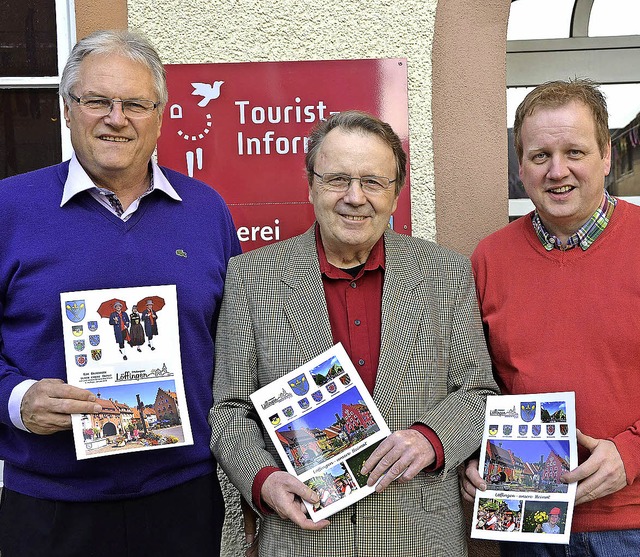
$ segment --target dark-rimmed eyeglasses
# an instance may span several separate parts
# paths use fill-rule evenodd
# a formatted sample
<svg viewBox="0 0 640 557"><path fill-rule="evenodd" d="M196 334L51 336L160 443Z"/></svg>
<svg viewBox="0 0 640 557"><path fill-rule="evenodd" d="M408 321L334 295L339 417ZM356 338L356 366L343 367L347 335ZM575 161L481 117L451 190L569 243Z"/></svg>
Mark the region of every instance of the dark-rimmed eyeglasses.
<svg viewBox="0 0 640 557"><path fill-rule="evenodd" d="M70 98L79 104L81 110L87 114L99 117L103 117L109 115L112 111L115 103L120 103L124 114L128 118L145 118L150 116L159 104L147 99L125 99L123 100L97 96L86 96L76 97L75 95L69 94Z"/></svg>
<svg viewBox="0 0 640 557"><path fill-rule="evenodd" d="M338 173L328 173L318 174L314 169L313 174L321 180L326 189L337 192L346 192L350 187L352 181L356 180L360 182L361 189L366 193L374 194L383 192L388 190L396 180L385 177L373 175L369 176L353 177L346 174Z"/></svg>

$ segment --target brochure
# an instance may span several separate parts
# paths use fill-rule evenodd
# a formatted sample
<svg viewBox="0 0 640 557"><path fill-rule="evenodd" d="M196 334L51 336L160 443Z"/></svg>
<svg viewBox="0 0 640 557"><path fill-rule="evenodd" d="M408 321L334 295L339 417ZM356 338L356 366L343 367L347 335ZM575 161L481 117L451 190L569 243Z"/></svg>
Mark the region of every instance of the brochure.
<svg viewBox="0 0 640 557"><path fill-rule="evenodd" d="M478 470L488 486L486 492L477 491L474 506L471 537L504 541L568 544L577 484L563 484L558 478L578 465L575 417L575 397L573 392L499 396L489 396L487 400L484 433Z"/></svg>
<svg viewBox="0 0 640 557"><path fill-rule="evenodd" d="M175 285L66 292L61 295L65 358L68 384L93 391L103 410L96 414L72 414L72 425L76 455L79 460L131 452L190 445L193 441L185 395L181 365L177 302Z"/></svg>
<svg viewBox="0 0 640 557"><path fill-rule="evenodd" d="M305 502L310 516L316 522L329 516L372 493L375 487L366 485L367 477L359 473L363 464L379 443L390 434L388 427L343 347L340 343L307 363L252 394L251 399L287 471L299 479L319 494L320 502L315 506Z"/></svg>

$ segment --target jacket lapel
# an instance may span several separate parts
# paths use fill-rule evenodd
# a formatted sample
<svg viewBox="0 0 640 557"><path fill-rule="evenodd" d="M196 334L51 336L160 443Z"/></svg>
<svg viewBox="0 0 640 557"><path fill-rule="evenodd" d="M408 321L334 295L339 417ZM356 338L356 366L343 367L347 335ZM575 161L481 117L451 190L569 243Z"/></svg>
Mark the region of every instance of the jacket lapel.
<svg viewBox="0 0 640 557"><path fill-rule="evenodd" d="M333 342L320 271L315 243L315 224L304 234L300 236L297 245L292 251L290 262L287 269L283 272L282 281L290 288L290 292L284 303L284 311L294 335L303 353L304 360L308 361L332 346Z"/></svg>
<svg viewBox="0 0 640 557"><path fill-rule="evenodd" d="M407 371L411 353L416 341L424 307L411 292L425 279L420 273L415 259L393 233L385 232L385 274L382 301L382 321L380 355L374 398L382 415L388 415L398 392L401 388Z"/></svg>

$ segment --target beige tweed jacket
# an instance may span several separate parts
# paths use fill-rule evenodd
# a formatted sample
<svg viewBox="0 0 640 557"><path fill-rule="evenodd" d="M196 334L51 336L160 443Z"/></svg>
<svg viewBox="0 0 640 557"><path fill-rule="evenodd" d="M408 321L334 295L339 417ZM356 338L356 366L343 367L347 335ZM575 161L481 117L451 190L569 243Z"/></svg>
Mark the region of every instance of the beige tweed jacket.
<svg viewBox="0 0 640 557"><path fill-rule="evenodd" d="M467 554L456 467L480 446L486 394L497 393L481 326L470 264L466 258L433 243L389 231L385 233L385 271L382 302L381 350L374 399L391 430L405 429L417 422L430 426L444 445L445 469L438 473L421 473L409 483L394 482L385 492L372 495L330 517L331 525L320 532L307 532L274 514L262 518L260 557L460 557ZM209 416L212 429L211 450L234 485L249 502L253 479L262 467L282 465L250 402L249 394L310 360L333 344L312 227L305 234L232 258L229 265L217 333L213 407Z"/></svg>

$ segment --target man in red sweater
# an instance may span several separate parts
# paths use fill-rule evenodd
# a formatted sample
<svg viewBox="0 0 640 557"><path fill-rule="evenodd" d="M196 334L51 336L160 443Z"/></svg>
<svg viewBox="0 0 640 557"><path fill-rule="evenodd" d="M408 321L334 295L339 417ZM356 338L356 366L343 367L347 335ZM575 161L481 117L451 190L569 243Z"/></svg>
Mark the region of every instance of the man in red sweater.
<svg viewBox="0 0 640 557"><path fill-rule="evenodd" d="M640 208L611 197L603 187L611 165L611 149L606 102L600 91L588 80L545 83L529 93L517 110L514 127L521 181L537 209L481 241L472 257L481 312L497 382L505 394L563 391L575 391L580 465L560 478L565 483L578 482L570 545L501 543L502 556L619 556L640 555L640 437L640 251L637 246L640 229ZM478 472L478 460L469 461L462 483L463 495L471 501L476 489L487 489Z"/></svg>

